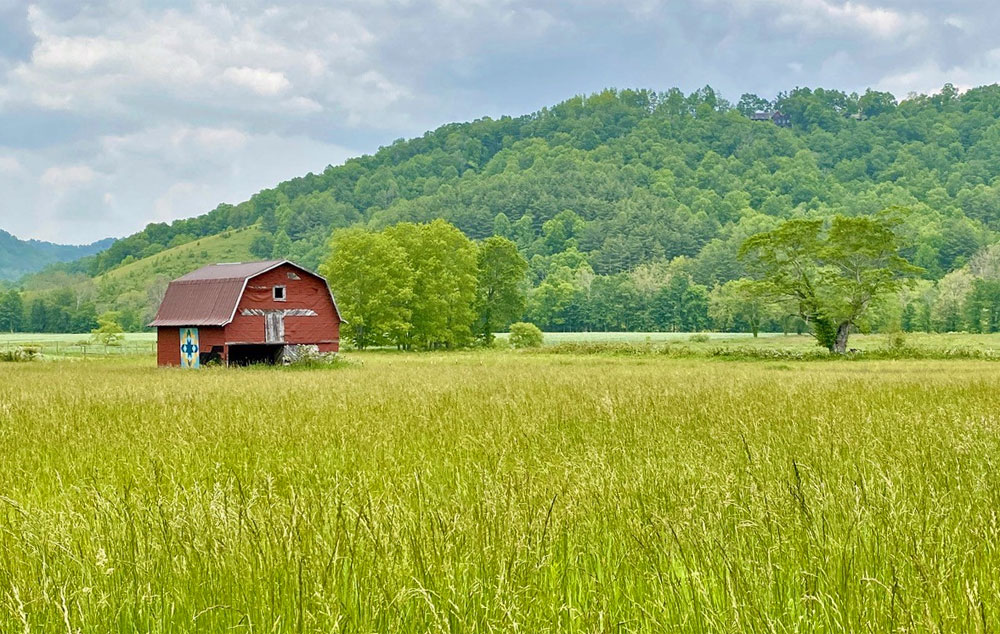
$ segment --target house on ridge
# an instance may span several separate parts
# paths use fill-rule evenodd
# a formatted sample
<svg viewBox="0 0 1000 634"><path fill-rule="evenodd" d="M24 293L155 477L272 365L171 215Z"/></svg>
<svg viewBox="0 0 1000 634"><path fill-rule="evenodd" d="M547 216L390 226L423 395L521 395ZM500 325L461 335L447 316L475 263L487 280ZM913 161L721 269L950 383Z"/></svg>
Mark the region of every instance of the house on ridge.
<svg viewBox="0 0 1000 634"><path fill-rule="evenodd" d="M247 263L224 263L205 266L170 282L155 318L149 325L157 328L157 362L159 366L199 367L203 363L216 360L226 364L274 363L300 352L303 345L320 352L337 352L339 348L340 313L327 283L323 277L287 260L273 260Z"/></svg>
<svg viewBox="0 0 1000 634"><path fill-rule="evenodd" d="M749 119L753 121L770 121L780 127L790 127L790 118L788 115L776 110L763 111L759 110L749 114Z"/></svg>

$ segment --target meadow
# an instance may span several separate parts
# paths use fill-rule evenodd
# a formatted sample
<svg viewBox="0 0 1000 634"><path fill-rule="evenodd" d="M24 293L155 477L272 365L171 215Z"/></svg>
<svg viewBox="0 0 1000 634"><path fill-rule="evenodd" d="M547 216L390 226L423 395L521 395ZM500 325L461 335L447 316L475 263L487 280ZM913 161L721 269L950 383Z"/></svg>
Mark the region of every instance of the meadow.
<svg viewBox="0 0 1000 634"><path fill-rule="evenodd" d="M155 369L150 356L0 364L0 632L844 632L988 632L1000 628L1000 478L996 465L1000 451L1000 364L984 361L759 362L490 351L424 354L352 353L338 369L243 368Z"/></svg>

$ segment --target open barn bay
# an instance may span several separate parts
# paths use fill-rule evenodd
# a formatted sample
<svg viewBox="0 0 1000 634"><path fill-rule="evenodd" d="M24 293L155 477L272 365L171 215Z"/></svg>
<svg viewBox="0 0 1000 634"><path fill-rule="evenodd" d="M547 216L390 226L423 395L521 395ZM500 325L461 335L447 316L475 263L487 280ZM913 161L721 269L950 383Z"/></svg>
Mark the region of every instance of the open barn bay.
<svg viewBox="0 0 1000 634"><path fill-rule="evenodd" d="M1000 364L971 361L760 363L508 353L405 354L353 355L358 364L333 370L207 369L197 372L152 369L147 358L6 365L0 370L0 632L260 632L687 631L691 632L994 631L1000 623L1000 474Z"/></svg>

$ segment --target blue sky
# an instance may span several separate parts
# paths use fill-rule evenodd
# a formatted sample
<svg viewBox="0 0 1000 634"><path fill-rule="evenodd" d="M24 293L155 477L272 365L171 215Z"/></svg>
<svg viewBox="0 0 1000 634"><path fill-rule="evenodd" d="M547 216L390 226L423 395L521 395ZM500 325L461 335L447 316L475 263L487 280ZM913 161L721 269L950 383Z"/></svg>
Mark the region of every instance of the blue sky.
<svg viewBox="0 0 1000 634"><path fill-rule="evenodd" d="M376 149L400 137L412 137L446 122L527 112L606 87L680 88L688 93L709 83L733 102L746 91L768 97L801 84L861 92L868 87L889 90L901 98L912 92L934 92L947 81L964 88L1000 81L1000 14L989 1L665 0L544 2L535 0L375 0L256 2L101 2L0 0L0 227L22 237L74 243L130 234L149 223L201 214L221 202L238 202L264 187Z"/></svg>

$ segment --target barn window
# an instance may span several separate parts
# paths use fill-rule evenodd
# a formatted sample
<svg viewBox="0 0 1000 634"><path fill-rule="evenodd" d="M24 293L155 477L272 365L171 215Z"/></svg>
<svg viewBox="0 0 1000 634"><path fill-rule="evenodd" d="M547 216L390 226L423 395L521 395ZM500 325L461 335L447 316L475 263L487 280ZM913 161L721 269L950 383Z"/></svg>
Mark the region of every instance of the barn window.
<svg viewBox="0 0 1000 634"><path fill-rule="evenodd" d="M273 286L273 299L276 301L286 301L286 286Z"/></svg>

